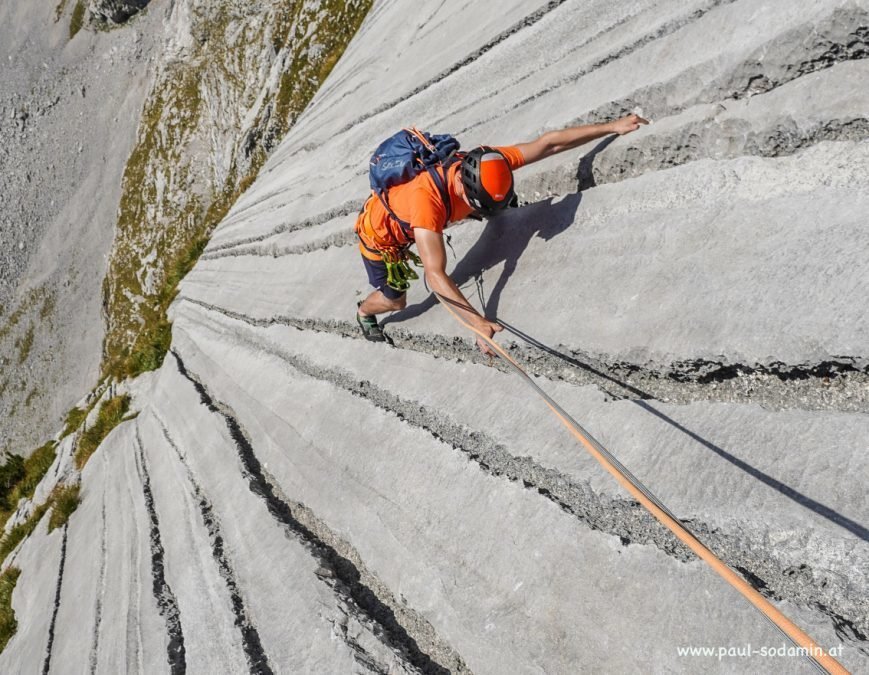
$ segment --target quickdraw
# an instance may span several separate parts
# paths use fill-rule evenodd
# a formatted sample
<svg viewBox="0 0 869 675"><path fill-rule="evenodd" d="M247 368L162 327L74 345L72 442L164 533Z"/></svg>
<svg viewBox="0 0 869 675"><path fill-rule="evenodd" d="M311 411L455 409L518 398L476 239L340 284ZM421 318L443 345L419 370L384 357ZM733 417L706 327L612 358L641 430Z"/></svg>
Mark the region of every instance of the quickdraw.
<svg viewBox="0 0 869 675"><path fill-rule="evenodd" d="M418 255L406 248L404 249L394 249L381 251L381 255L387 271L387 285L392 289L403 292L409 289L410 281L419 279L418 274L411 268L407 261L409 260L417 267L423 267L422 262Z"/></svg>

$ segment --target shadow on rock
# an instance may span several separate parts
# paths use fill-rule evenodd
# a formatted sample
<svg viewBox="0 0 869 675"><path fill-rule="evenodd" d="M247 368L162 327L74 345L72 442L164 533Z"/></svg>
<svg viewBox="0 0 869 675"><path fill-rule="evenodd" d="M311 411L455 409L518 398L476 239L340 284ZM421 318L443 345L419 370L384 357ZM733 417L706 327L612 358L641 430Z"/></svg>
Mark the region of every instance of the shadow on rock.
<svg viewBox="0 0 869 675"><path fill-rule="evenodd" d="M596 156L606 148L620 136L612 135L607 137L599 143L589 152L584 155L579 163L576 176L577 180L577 191L582 191L596 186L597 182L594 176L593 170L593 166Z"/></svg>
<svg viewBox="0 0 869 675"><path fill-rule="evenodd" d="M548 242L574 223L582 198L582 192L576 192L556 203L550 198L490 219L478 240L467 252L452 271L451 276L458 286L462 287L472 280L476 282L476 290L487 317L498 322L509 332L529 344L611 383L621 389L620 393L607 392L617 398L630 400L645 411L679 431L747 474L795 502L848 531L863 541L869 541L869 528L800 492L697 434L651 405L653 396L632 385L546 345L497 316L501 297L510 278L518 267L522 256L535 235ZM582 159L577 170L577 179L579 191L596 185L592 170L595 156L618 137L613 136L605 139ZM380 324L399 323L420 316L439 303L432 293L424 300L383 320ZM504 266L487 299L483 293L483 273L503 262Z"/></svg>
<svg viewBox="0 0 869 675"><path fill-rule="evenodd" d="M489 220L479 238L456 265L450 276L460 288L470 281L480 279L484 272L504 262L504 266L492 289L485 313L495 316L501 295L511 277L519 265L522 256L535 235L548 241L565 231L574 221L582 199L581 192L568 196L556 203L550 198L522 208L508 211ZM421 316L439 302L433 294L421 302L384 319L380 324L399 323Z"/></svg>
<svg viewBox="0 0 869 675"><path fill-rule="evenodd" d="M619 393L603 389L616 399L629 400L643 410L682 433L758 481L775 490L792 501L843 528L861 540L869 542L869 528L843 515L831 508L806 495L759 469L691 430L653 406L650 402L655 400L653 396L635 386L601 370L548 346L500 318L496 321L503 326L505 330L527 343L574 366L582 369L622 389ZM489 307L481 296L482 303Z"/></svg>

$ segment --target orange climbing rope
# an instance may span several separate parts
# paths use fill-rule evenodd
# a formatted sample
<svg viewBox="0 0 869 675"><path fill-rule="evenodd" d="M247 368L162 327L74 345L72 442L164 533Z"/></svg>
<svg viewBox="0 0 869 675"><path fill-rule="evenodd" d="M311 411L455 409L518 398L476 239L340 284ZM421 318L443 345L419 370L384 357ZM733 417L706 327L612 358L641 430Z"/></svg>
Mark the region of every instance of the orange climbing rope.
<svg viewBox="0 0 869 675"><path fill-rule="evenodd" d="M554 414L600 464L634 497L656 518L718 574L739 592L793 643L804 650L804 654L816 665L832 675L849 674L847 670L833 657L765 598L693 535L641 482L543 390L538 385L516 361L495 341L465 321L450 305L455 303L435 293L436 297L457 321L480 337L518 373L541 397Z"/></svg>

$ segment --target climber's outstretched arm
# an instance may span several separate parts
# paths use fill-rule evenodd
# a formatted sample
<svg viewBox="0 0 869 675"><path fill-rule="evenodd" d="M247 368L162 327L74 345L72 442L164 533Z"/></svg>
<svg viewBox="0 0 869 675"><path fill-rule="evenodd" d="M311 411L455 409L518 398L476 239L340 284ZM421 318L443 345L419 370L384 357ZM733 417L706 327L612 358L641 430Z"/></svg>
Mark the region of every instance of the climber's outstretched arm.
<svg viewBox="0 0 869 675"><path fill-rule="evenodd" d="M578 147L589 142L613 133L623 135L634 131L641 125L648 124L647 120L634 113L625 117L605 123L578 126L545 133L534 141L527 143L521 143L516 146L522 151L526 164L532 163L561 152Z"/></svg>

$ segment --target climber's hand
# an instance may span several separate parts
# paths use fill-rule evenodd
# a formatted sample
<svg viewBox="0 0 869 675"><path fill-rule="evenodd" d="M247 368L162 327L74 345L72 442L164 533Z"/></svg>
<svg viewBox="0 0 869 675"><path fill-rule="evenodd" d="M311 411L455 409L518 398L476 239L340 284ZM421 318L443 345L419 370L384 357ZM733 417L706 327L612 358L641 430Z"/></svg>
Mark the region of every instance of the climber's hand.
<svg viewBox="0 0 869 675"><path fill-rule="evenodd" d="M613 121L609 123L611 133L615 133L619 135L624 135L636 130L642 125L647 125L648 121L636 114L632 114Z"/></svg>
<svg viewBox="0 0 869 675"><path fill-rule="evenodd" d="M499 332L503 330L503 326L495 322L489 321L487 319L481 318L475 327L488 337L492 338L496 332ZM485 355L490 356L497 356L497 354L487 342L481 337L477 337L476 343L481 352Z"/></svg>

